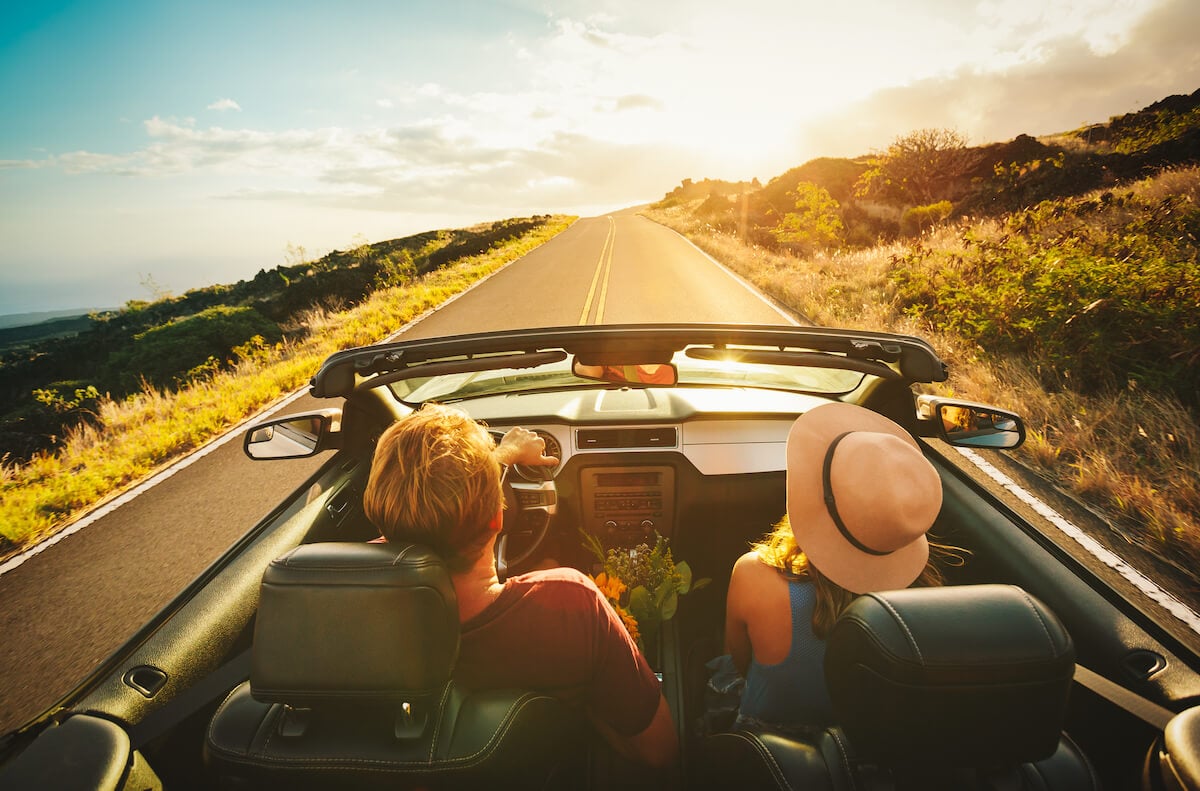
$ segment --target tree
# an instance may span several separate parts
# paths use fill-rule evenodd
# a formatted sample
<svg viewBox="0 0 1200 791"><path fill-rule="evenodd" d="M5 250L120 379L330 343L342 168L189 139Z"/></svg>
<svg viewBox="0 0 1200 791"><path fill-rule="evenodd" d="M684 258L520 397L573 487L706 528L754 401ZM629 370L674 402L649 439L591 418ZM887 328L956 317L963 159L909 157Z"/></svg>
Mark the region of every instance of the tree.
<svg viewBox="0 0 1200 791"><path fill-rule="evenodd" d="M174 296L172 292L159 284L151 273L139 274L139 284L152 296L153 301L157 302L170 299Z"/></svg>
<svg viewBox="0 0 1200 791"><path fill-rule="evenodd" d="M844 235L844 229L839 212L840 206L825 188L809 182L800 182L791 194L795 199L795 211L789 212L771 232L779 243L804 252L810 252L815 249L839 245Z"/></svg>
<svg viewBox="0 0 1200 791"><path fill-rule="evenodd" d="M291 267L300 266L308 263L308 252L304 246L293 243L289 241L285 248L284 257L286 266Z"/></svg>
<svg viewBox="0 0 1200 791"><path fill-rule="evenodd" d="M967 147L965 137L953 129L929 128L914 131L899 137L883 152L876 155L871 161L871 166L859 179L856 186L856 194L866 197L874 197L906 203L910 205L925 205L957 197L964 176L974 164L975 154Z"/></svg>

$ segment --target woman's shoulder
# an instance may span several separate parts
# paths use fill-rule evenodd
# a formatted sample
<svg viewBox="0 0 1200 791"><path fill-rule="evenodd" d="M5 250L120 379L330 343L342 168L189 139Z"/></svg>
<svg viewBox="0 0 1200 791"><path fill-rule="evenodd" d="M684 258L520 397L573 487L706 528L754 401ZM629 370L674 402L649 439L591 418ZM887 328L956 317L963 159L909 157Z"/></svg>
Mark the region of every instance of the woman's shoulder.
<svg viewBox="0 0 1200 791"><path fill-rule="evenodd" d="M787 586L787 579L781 571L763 561L755 552L751 551L743 555L735 562L730 581L729 596L731 600L737 600L745 606L752 608L766 603L786 594Z"/></svg>
<svg viewBox="0 0 1200 791"><path fill-rule="evenodd" d="M735 561L734 566L735 571L755 565L764 565L760 559L756 551L750 550L743 554Z"/></svg>
<svg viewBox="0 0 1200 791"><path fill-rule="evenodd" d="M740 577L746 579L773 578L780 575L780 571L763 560L756 551L752 550L744 554L735 561L732 573L733 577Z"/></svg>

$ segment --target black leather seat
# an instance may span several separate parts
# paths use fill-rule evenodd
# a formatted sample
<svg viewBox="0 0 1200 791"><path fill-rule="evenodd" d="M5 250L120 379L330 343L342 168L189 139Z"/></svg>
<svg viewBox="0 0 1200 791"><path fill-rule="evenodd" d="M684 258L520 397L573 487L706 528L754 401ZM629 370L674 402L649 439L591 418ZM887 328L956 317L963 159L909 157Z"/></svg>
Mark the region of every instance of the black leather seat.
<svg viewBox="0 0 1200 791"><path fill-rule="evenodd" d="M904 590L862 595L843 613L828 637L824 672L839 727L815 731L806 739L743 731L715 735L707 740L700 784L716 787L732 782L746 788L823 789L1099 789L1099 782L1086 757L1062 731L1074 669L1074 649L1066 630L1050 610L1016 586L982 585Z"/></svg>
<svg viewBox="0 0 1200 791"><path fill-rule="evenodd" d="M1158 737L1150 748L1143 767L1142 791L1195 791L1200 788L1200 707L1192 707L1173 716L1166 725L1163 734Z"/></svg>
<svg viewBox="0 0 1200 791"><path fill-rule="evenodd" d="M553 697L524 690L468 691L453 682L451 676L459 648L459 621L454 591L442 560L426 547L376 544L329 543L304 545L275 560L265 572L255 630L250 680L234 690L216 711L207 734L204 757L224 788L355 788L578 787L586 742L580 716Z"/></svg>

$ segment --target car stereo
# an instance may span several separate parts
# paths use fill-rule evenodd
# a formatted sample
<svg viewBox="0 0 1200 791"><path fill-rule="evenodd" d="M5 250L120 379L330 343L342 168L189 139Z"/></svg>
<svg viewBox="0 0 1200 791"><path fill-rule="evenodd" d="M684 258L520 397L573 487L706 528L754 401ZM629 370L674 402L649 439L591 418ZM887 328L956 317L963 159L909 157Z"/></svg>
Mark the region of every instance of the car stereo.
<svg viewBox="0 0 1200 791"><path fill-rule="evenodd" d="M674 468L667 466L638 466L616 467L604 466L584 468L581 473L581 486L583 527L607 546L633 547L652 538L655 531L667 535L673 522L674 508Z"/></svg>

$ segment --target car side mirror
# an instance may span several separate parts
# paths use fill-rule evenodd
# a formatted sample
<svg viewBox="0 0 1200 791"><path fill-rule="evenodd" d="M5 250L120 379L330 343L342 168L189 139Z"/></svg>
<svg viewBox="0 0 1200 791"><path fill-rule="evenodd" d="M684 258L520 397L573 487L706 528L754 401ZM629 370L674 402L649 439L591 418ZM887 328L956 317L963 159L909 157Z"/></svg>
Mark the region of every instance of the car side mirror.
<svg viewBox="0 0 1200 791"><path fill-rule="evenodd" d="M1002 449L1012 449L1022 445L1027 435L1023 419L1017 414L989 405L943 398L930 395L921 395L917 397L918 420L923 429L922 434L939 438L952 445L963 447Z"/></svg>
<svg viewBox="0 0 1200 791"><path fill-rule="evenodd" d="M249 458L257 460L287 459L308 457L325 450L341 448L341 410L336 407L312 412L286 416L255 424L248 429L244 436L243 450Z"/></svg>

